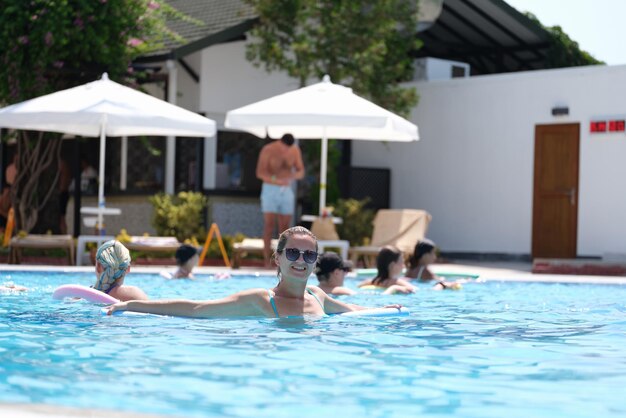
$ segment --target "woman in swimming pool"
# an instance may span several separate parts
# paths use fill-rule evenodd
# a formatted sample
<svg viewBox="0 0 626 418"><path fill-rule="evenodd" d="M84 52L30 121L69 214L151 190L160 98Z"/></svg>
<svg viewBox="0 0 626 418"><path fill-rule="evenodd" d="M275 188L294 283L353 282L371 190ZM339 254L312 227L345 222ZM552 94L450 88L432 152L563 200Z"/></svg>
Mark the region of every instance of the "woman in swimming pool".
<svg viewBox="0 0 626 418"><path fill-rule="evenodd" d="M134 286L124 285L124 280L126 275L130 270L131 257L127 248L121 242L114 240L103 243L97 250L95 268L97 279L93 287L95 289L105 293L121 301L136 300L147 300L148 296L139 288Z"/></svg>
<svg viewBox="0 0 626 418"><path fill-rule="evenodd" d="M384 290L383 294L406 293L412 293L417 289L407 281L400 277L404 267L404 262L402 252L394 246L384 246L379 252L376 259L378 275L372 279L365 280L357 286L361 288L375 288Z"/></svg>
<svg viewBox="0 0 626 418"><path fill-rule="evenodd" d="M422 282L437 281L433 288L435 290L451 289L456 290L461 288L461 284L457 282L446 282L441 278L436 275L429 270L428 266L436 261L437 255L436 251L437 249L436 244L432 241L428 239L423 239L417 242L413 254L409 260L409 267L406 273L406 277L410 279L416 279Z"/></svg>
<svg viewBox="0 0 626 418"><path fill-rule="evenodd" d="M257 288L241 291L221 299L200 301L188 300L135 301L117 303L107 308L107 314L124 310L165 315L191 317L230 317L257 316L274 317L333 314L365 309L364 307L343 303L332 298L316 286L307 286L307 281L316 264L318 247L316 238L308 229L296 226L288 229L280 235L275 253L271 256L278 269L279 283L272 289Z"/></svg>

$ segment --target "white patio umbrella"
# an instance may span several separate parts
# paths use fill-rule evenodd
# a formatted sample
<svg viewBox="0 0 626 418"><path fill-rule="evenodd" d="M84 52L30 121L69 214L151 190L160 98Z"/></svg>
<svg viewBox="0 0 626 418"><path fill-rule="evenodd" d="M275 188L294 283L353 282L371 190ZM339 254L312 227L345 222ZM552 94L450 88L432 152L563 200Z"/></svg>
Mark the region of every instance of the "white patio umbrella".
<svg viewBox="0 0 626 418"><path fill-rule="evenodd" d="M326 74L322 82L276 96L227 112L225 122L226 127L249 132L261 138L279 138L287 132L300 139L321 139L320 196L320 216L325 206L327 169L327 138L338 139L404 141L415 141L419 139L418 130L416 125L385 109L353 93L352 89L332 83Z"/></svg>
<svg viewBox="0 0 626 418"><path fill-rule="evenodd" d="M0 109L0 127L15 129L33 130L64 133L90 137L100 137L98 209L98 226L102 225L102 216L105 208L104 191L104 179L105 141L107 136L137 136L142 135L208 137L215 136L216 126L214 121L172 104L109 80L107 73L99 80L32 99Z"/></svg>

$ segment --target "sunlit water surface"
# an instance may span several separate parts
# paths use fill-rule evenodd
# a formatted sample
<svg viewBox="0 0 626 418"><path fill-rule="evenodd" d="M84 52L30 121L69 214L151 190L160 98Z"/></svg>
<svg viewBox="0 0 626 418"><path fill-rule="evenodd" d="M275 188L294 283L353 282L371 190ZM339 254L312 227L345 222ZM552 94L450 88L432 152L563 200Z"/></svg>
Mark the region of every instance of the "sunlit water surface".
<svg viewBox="0 0 626 418"><path fill-rule="evenodd" d="M0 272L0 283L11 281L31 288L26 293L0 293L0 402L49 404L192 417L321 417L333 415L337 417L624 417L626 413L623 391L626 386L626 286L492 282L466 284L461 291L435 292L424 286L414 295L385 296L369 293L343 299L370 307L399 302L411 309L411 316L378 318L192 319L151 316L103 316L98 306L83 302L56 302L50 297L57 286L69 283L91 285L93 274L17 272ZM237 276L228 280L217 280L212 276L201 276L195 281L167 281L156 275L130 274L126 283L142 287L153 298L217 298L249 287L273 287L276 277Z"/></svg>

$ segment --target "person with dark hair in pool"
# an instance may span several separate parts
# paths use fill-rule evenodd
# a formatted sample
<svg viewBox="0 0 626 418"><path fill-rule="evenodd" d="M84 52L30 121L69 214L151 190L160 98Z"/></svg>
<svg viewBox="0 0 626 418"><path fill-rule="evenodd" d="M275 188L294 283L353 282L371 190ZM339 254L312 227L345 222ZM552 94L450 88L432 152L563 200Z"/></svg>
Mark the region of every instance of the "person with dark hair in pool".
<svg viewBox="0 0 626 418"><path fill-rule="evenodd" d="M97 250L95 268L97 279L95 283L92 287L97 290L101 291L121 301L136 300L147 300L148 296L139 288L134 286L124 285L124 280L126 275L130 270L131 257L127 248L121 242L114 240L103 243Z"/></svg>
<svg viewBox="0 0 626 418"><path fill-rule="evenodd" d="M265 267L270 268L271 242L275 226L278 226L278 231L285 231L291 224L294 207L295 197L291 186L292 182L303 178L305 173L301 152L292 134L286 134L279 140L273 141L265 145L259 154L256 170L256 177L263 182L260 199L264 222L263 236L264 248L263 252Z"/></svg>
<svg viewBox="0 0 626 418"><path fill-rule="evenodd" d="M199 249L189 244L182 244L176 251L175 256L178 269L174 273L166 272L161 272L161 276L170 279L194 279L193 274L193 268L199 263Z"/></svg>
<svg viewBox="0 0 626 418"><path fill-rule="evenodd" d="M113 304L107 308L107 314L125 310L155 314L189 317L237 317L252 316L277 317L311 315L322 316L326 314L341 313L365 309L364 307L345 303L334 299L326 294L323 290L315 286L307 286L307 281L316 264L318 247L316 238L308 229L298 226L287 229L280 235L276 250L271 258L277 267L279 282L273 289L256 288L242 291L220 299L199 301L194 300L129 301ZM398 304L392 307L399 308Z"/></svg>
<svg viewBox="0 0 626 418"><path fill-rule="evenodd" d="M374 278L363 280L357 287L365 289L382 289L384 294L402 293L406 294L415 292L416 288L407 281L400 277L404 267L403 253L397 248L389 245L381 248L376 258L377 270L377 274Z"/></svg>
<svg viewBox="0 0 626 418"><path fill-rule="evenodd" d="M438 290L448 289L457 290L461 288L461 284L457 282L447 282L433 273L428 268L428 266L436 261L437 257L437 246L433 241L424 238L424 239L418 241L415 247L413 255L410 257L408 269L405 276L410 279L415 279L422 282L437 281L433 289Z"/></svg>
<svg viewBox="0 0 626 418"><path fill-rule="evenodd" d="M337 296L342 295L355 295L357 292L344 286L344 279L346 275L352 268L352 262L348 260L344 260L337 254L333 252L326 252L320 256L317 262L315 273L316 273L319 283L319 288L328 294Z"/></svg>

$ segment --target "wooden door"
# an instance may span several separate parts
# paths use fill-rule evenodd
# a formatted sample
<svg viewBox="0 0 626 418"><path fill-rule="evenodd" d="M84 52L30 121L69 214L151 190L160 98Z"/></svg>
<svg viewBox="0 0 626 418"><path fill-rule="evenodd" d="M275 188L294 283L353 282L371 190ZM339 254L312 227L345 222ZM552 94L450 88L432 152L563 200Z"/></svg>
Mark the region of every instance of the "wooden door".
<svg viewBox="0 0 626 418"><path fill-rule="evenodd" d="M537 125L535 129L535 154L534 177L533 210L532 258L575 258L577 251L578 178L579 172L579 142L580 128L579 124L560 124L558 125Z"/></svg>

